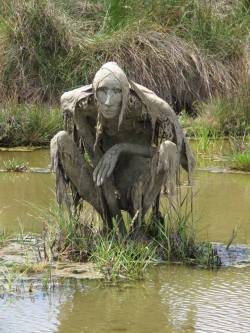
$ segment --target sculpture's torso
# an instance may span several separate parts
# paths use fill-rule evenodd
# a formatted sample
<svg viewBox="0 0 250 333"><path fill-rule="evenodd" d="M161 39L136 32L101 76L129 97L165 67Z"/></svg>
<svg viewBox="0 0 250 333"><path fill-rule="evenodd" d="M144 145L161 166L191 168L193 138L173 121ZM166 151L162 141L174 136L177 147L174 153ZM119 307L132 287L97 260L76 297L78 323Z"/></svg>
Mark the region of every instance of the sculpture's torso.
<svg viewBox="0 0 250 333"><path fill-rule="evenodd" d="M102 127L102 132L99 140L98 141L98 146L101 150L103 154L110 148L116 144L123 143L139 144L145 146L152 146L152 125L150 119L145 111L145 107L135 93L131 92L127 108L118 132L118 119L101 119ZM123 202L125 202L129 196L128 194L133 186L138 182L143 175L149 171L151 159L137 155L127 154L122 154L120 157L113 174L115 183ZM96 130L97 108L95 104L93 96L90 97L88 103L88 107L82 113L81 122L85 122L91 130L93 136L95 136Z"/></svg>

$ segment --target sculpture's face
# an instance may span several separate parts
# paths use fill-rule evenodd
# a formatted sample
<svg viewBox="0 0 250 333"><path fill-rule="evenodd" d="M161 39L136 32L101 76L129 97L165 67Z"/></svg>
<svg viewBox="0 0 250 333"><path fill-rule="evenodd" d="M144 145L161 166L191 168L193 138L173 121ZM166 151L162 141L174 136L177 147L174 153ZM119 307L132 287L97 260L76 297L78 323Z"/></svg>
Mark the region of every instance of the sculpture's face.
<svg viewBox="0 0 250 333"><path fill-rule="evenodd" d="M98 86L96 93L96 95L98 106L99 111L100 111L104 118L110 119L115 117L119 115L121 109L122 99L122 90L120 82L112 75L109 75L103 79Z"/></svg>

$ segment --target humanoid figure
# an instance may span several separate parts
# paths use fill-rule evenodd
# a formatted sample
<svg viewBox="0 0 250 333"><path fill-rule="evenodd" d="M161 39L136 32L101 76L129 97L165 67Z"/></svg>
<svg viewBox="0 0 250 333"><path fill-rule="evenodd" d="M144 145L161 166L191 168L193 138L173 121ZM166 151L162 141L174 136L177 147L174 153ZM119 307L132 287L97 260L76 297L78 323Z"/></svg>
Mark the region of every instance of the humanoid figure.
<svg viewBox="0 0 250 333"><path fill-rule="evenodd" d="M92 84L64 93L61 98L61 104L64 116L65 130L57 133L51 141L52 168L56 173L56 191L59 204L63 203L72 204L67 195L69 184L73 193L74 205L78 205L81 199L85 200L93 206L101 216L107 229L112 229L114 217L118 222L119 229L122 234L127 233L121 213L122 210L126 211L140 224L147 210L152 207L155 214L159 214L159 198L163 186L172 196L176 183L176 174L180 164L187 171L190 182L195 162L192 154L176 115L169 105L150 90L128 79L120 67L115 62L110 62L103 65L96 74Z"/></svg>

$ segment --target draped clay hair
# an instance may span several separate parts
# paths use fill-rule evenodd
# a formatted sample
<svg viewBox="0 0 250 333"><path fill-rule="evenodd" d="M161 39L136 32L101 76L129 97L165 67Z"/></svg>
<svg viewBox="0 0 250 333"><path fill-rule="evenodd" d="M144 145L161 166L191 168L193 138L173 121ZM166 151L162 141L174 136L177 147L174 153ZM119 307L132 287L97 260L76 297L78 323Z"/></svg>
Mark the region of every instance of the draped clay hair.
<svg viewBox="0 0 250 333"><path fill-rule="evenodd" d="M121 89L122 89L122 102L121 109L119 115L118 126L118 130L123 120L124 114L126 109L129 96L130 86L129 82L126 75L120 67L114 62L108 62L103 65L97 72L94 78L92 85L94 91L95 99L96 97L97 90L100 84L105 78L109 76L113 76L115 79L119 81Z"/></svg>

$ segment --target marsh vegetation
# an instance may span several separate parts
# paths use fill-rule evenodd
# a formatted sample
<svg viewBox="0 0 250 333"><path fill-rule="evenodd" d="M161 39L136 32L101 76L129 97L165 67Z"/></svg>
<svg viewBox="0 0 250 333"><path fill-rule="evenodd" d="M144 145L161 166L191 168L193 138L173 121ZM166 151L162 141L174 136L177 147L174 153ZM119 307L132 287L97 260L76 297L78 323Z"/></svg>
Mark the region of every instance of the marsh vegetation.
<svg viewBox="0 0 250 333"><path fill-rule="evenodd" d="M94 74L101 64L110 59L117 61L125 70L129 77L153 90L170 104L183 120L188 135L198 139L197 152L204 155L214 153L214 139L227 136L231 141L227 158L232 168L249 171L249 143L248 138L250 130L249 91L249 42L250 8L249 0L241 0L229 3L223 1L169 0L149 1L117 0L82 1L44 0L40 1L2 0L0 6L0 93L2 97L0 108L0 144L6 146L29 145L48 145L50 139L62 126L62 119L59 109L59 98L63 91L91 82ZM196 263L207 266L214 265L214 257L210 244L198 244L192 226L192 214L188 211L183 215L183 205L179 205L164 217L164 223L156 228L153 223L146 226L146 240L138 243L131 239L121 240L114 234L105 236L94 230L92 226L54 212L54 220L47 231L49 249L74 260L94 260L108 277L131 276L140 276L148 264L160 257L166 260ZM20 169L20 163L11 159L6 165L6 169Z"/></svg>

